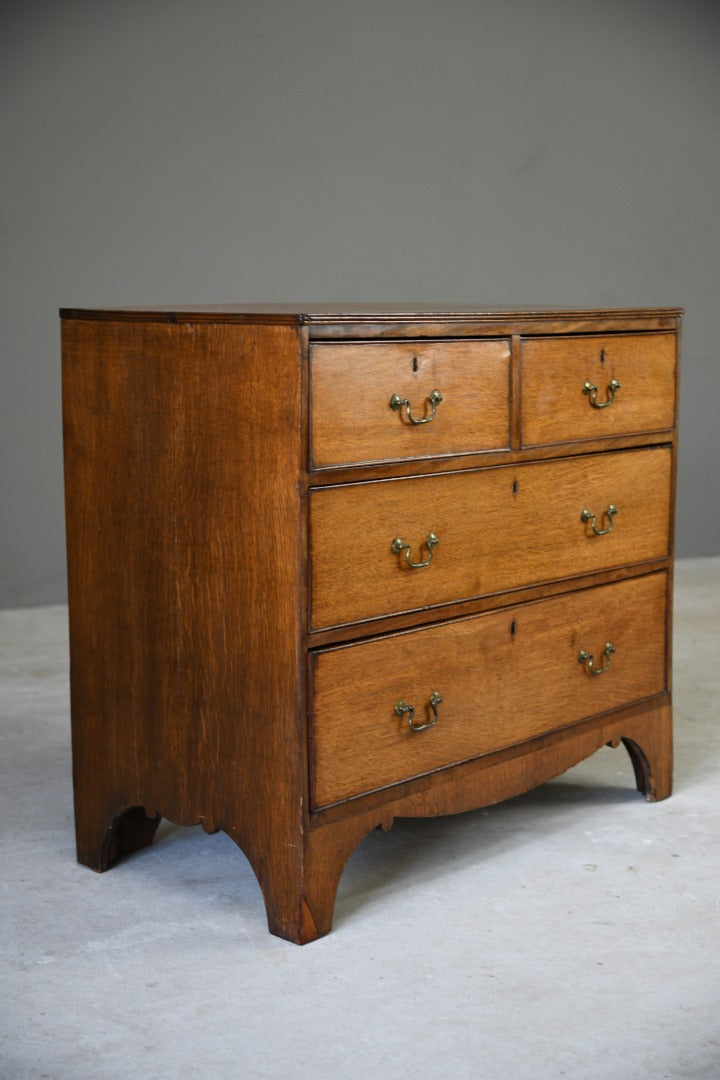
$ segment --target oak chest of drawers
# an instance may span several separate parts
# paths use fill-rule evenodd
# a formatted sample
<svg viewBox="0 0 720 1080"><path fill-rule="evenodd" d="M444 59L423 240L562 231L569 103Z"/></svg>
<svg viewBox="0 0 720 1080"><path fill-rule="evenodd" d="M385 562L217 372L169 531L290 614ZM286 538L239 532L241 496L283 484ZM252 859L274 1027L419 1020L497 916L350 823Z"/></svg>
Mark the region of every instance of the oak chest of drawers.
<svg viewBox="0 0 720 1080"><path fill-rule="evenodd" d="M302 943L328 932L339 878L350 853L368 831L401 816L445 815L496 802L554 777L607 743L628 748L638 789L653 800L671 793L670 641L679 310L545 311L243 308L165 310L62 311L64 415L74 781L78 858L98 871L151 841L160 819L227 832L247 854L263 890L271 932Z"/></svg>

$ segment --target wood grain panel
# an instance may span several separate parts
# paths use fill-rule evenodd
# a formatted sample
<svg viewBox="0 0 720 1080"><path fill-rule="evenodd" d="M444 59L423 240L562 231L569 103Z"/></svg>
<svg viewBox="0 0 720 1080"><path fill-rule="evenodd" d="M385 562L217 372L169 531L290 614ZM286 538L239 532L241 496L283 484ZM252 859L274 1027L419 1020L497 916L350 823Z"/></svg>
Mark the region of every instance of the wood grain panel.
<svg viewBox="0 0 720 1080"><path fill-rule="evenodd" d="M323 806L500 749L662 692L665 687L665 614L667 575L660 573L511 609L318 653L314 663L311 726L312 789L314 806ZM406 719L394 714L399 699L414 705L418 723L431 717L427 702L432 691L442 693L438 724L427 731L411 732ZM598 660L607 640L617 647L608 672L591 676L578 661L579 649L590 650Z"/></svg>
<svg viewBox="0 0 720 1080"><path fill-rule="evenodd" d="M530 446L640 432L670 430L674 425L675 401L676 338L674 334L647 334L541 338L522 342L522 444ZM583 389L586 380L598 388L598 402L604 402L608 398L607 388L613 378L622 384L610 406L595 409Z"/></svg>
<svg viewBox="0 0 720 1080"><path fill-rule="evenodd" d="M314 468L341 464L421 457L509 447L510 430L509 395L509 341L456 340L428 342L382 342L318 344L311 347L311 457ZM410 402L413 418L430 415L428 400L434 389L443 394L434 419L427 423L412 425L403 411L393 411L388 403L394 393Z"/></svg>
<svg viewBox="0 0 720 1080"><path fill-rule="evenodd" d="M119 814L137 806L178 823L225 829L246 851L267 893L269 916L282 933L295 934L295 915L287 913L287 897L297 907L302 854L298 844L307 771L299 740L302 689L300 509L296 476L300 456L300 376L302 356L297 331L291 327L66 321L63 330L65 456L71 648L71 685L77 840L79 860L102 871L113 858L108 843ZM282 415L265 392L269 382L286 403Z"/></svg>
<svg viewBox="0 0 720 1080"><path fill-rule="evenodd" d="M666 447L513 466L312 490L310 499L311 627L315 629L456 601L668 555L669 535L671 451ZM391 544L395 536L411 543L411 561L425 561L429 550L423 543L431 531L440 539L429 567L408 570L404 555L393 554ZM586 507L597 515L597 528L607 527L602 515L611 503L618 507L611 534L596 537L580 517Z"/></svg>

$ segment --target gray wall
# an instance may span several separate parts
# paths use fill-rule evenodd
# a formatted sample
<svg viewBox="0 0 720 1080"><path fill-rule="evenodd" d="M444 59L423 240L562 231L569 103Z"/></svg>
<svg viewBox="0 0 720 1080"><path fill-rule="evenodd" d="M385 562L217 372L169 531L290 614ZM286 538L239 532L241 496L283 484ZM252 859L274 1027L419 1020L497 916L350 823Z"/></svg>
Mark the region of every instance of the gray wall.
<svg viewBox="0 0 720 1080"><path fill-rule="evenodd" d="M0 31L0 236L3 280L0 409L0 606L53 602L65 597L58 306L273 300L368 300L581 305L685 305L677 553L687 556L720 552L720 503L715 466L715 425L720 385L714 348L720 295L720 16L718 3L668 0L179 0L47 2L5 0Z"/></svg>

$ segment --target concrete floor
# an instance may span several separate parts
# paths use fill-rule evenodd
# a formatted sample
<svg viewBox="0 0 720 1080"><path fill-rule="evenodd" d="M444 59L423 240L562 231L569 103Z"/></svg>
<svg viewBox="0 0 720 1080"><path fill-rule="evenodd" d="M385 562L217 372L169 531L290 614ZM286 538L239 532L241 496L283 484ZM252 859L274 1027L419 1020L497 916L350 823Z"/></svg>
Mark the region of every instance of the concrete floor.
<svg viewBox="0 0 720 1080"><path fill-rule="evenodd" d="M375 832L356 850L341 881L332 934L302 949L268 936L260 893L246 859L227 837L163 825L155 845L101 876L75 864L73 837L65 608L0 612L0 929L1 939L0 1076L2 1080L160 1078L422 1078L466 1077L481 1080L566 1077L610 1080L720 1078L720 730L716 722L720 692L720 558L680 563L676 577L675 709L676 733L675 795L661 804L647 804L636 794L626 751L605 749L560 779L501 806L453 818L398 822L390 833Z"/></svg>

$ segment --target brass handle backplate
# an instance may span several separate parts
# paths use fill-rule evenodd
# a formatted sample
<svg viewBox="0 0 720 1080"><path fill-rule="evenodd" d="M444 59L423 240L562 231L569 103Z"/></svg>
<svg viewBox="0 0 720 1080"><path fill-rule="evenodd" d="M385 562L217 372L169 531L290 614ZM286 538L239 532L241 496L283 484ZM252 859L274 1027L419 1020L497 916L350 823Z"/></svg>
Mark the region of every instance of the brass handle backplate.
<svg viewBox="0 0 720 1080"><path fill-rule="evenodd" d="M621 387L620 382L613 378L608 385L606 389L607 398L603 401L598 401L598 387L587 380L583 385L583 393L589 397L589 401L591 406L598 409L604 408L609 406L613 403L616 393Z"/></svg>
<svg viewBox="0 0 720 1080"><path fill-rule="evenodd" d="M583 509L581 515L581 521L584 523L589 523L593 534L596 536L604 536L612 531L614 522L613 519L618 512L617 507L611 503L601 517L607 518L608 524L606 528L598 529L596 524L597 522L597 515L587 508Z"/></svg>
<svg viewBox="0 0 720 1080"><path fill-rule="evenodd" d="M607 642L602 650L602 654L606 657L606 661L605 665L599 668L594 666L594 661L593 654L585 650L580 650L578 657L579 662L583 665L587 673L594 676L602 675L610 669L610 660L611 654L617 651L616 647L610 642Z"/></svg>
<svg viewBox="0 0 720 1080"><path fill-rule="evenodd" d="M428 556L426 560L421 562L413 562L410 557L411 544L406 542L402 538L396 537L392 542L391 549L394 554L401 554L404 550L405 554L405 562L408 567L412 569L423 568L429 566L432 561L433 555L433 548L439 544L439 538L431 531L425 541L428 552Z"/></svg>
<svg viewBox="0 0 720 1080"><path fill-rule="evenodd" d="M420 732L434 727L438 720L438 706L443 700L441 694L436 691L432 691L429 700L429 704L432 711L432 718L428 721L424 723L415 723L415 708L401 700L395 705L395 714L400 717L406 716L410 730L414 732Z"/></svg>
<svg viewBox="0 0 720 1080"><path fill-rule="evenodd" d="M411 405L408 399L401 398L398 394L393 394L390 399L389 405L392 410L399 412L404 408L407 419L412 425L420 425L428 423L434 420L438 406L443 400L443 394L438 390L433 390L426 401L429 401L431 408L431 413L421 418L415 418L412 414L411 409Z"/></svg>

